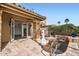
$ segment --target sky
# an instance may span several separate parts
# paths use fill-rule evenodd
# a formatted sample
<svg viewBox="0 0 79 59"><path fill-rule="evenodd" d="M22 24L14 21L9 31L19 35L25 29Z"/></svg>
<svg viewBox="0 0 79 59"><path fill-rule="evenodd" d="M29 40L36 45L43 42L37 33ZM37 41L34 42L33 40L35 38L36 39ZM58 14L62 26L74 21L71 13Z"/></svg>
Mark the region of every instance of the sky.
<svg viewBox="0 0 79 59"><path fill-rule="evenodd" d="M17 5L21 5L27 9L31 9L29 10L35 9L33 11L38 13L46 17L46 21L48 25L53 24L57 24L58 20L59 22L60 20L61 24L64 24L64 21L67 17L69 19L69 23L73 23L74 25L79 26L79 21L78 23L79 19L79 4L77 3L17 3Z"/></svg>

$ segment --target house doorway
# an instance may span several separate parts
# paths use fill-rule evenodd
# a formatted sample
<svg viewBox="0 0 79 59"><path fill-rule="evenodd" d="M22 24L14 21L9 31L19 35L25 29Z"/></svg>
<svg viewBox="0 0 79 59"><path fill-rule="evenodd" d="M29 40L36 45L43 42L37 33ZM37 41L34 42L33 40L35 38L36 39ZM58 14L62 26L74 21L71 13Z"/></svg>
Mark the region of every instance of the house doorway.
<svg viewBox="0 0 79 59"><path fill-rule="evenodd" d="M33 28L32 23L23 23L22 26L22 37L31 38L32 38Z"/></svg>
<svg viewBox="0 0 79 59"><path fill-rule="evenodd" d="M22 24L22 37L27 37L27 30L28 32L27 28L27 24L25 23L26 24Z"/></svg>
<svg viewBox="0 0 79 59"><path fill-rule="evenodd" d="M33 24L28 22L24 23L19 21L14 21L16 20L11 19L11 41L23 38L32 38L33 36Z"/></svg>

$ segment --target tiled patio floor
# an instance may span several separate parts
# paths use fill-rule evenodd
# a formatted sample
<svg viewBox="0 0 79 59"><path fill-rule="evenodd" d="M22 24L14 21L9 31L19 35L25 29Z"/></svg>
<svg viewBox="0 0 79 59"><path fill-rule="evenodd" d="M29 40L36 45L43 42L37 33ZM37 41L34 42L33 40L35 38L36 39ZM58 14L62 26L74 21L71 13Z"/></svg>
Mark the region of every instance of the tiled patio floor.
<svg viewBox="0 0 79 59"><path fill-rule="evenodd" d="M23 39L25 40L21 39L23 40L19 39L21 40L16 40L12 42L9 42L6 47L2 50L2 51L1 53L0 51L1 55L6 56L35 56L35 55L39 56L43 56L43 54L41 52L42 49L41 48L36 42L30 39Z"/></svg>
<svg viewBox="0 0 79 59"><path fill-rule="evenodd" d="M15 40L11 42L9 42L6 46L2 51L1 53L0 51L0 55L3 56L44 56L41 52L42 49L41 46L34 41L30 39L22 39L18 40ZM75 44L77 43L69 43L69 47L67 48L66 52L62 54L58 54L57 56L79 56L79 49L76 49L76 47L74 48L72 47L77 45ZM49 54L44 51L45 55L49 56Z"/></svg>

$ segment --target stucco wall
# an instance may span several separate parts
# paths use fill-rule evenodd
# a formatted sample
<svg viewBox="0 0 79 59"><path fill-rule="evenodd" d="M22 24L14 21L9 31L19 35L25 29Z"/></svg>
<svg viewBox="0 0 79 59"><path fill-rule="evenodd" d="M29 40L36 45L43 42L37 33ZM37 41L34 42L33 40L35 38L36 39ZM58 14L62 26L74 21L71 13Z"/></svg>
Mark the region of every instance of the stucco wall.
<svg viewBox="0 0 79 59"><path fill-rule="evenodd" d="M4 13L3 12L3 16L2 23L3 21L2 26L2 42L6 42L11 40L10 27L9 23L11 16L10 18L10 14ZM32 23L36 25L33 25L33 34L34 38L33 36L34 40L40 40L40 21L37 21L33 20L37 23L35 24L36 23ZM25 20L24 19L24 21L25 21ZM27 22L27 21L26 20L26 22Z"/></svg>
<svg viewBox="0 0 79 59"><path fill-rule="evenodd" d="M2 42L5 42L10 41L11 37L10 39L10 27L9 23L10 19L10 15L6 13L3 13L3 15L2 19L3 17L2 22Z"/></svg>
<svg viewBox="0 0 79 59"><path fill-rule="evenodd" d="M2 11L0 9L0 52L1 50L1 33L2 21Z"/></svg>

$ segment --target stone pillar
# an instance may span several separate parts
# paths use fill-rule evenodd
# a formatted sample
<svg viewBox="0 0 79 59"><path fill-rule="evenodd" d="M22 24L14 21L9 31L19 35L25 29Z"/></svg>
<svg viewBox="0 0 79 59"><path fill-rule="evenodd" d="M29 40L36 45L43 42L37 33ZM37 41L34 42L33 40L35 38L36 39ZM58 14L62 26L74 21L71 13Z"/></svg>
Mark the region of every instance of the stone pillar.
<svg viewBox="0 0 79 59"><path fill-rule="evenodd" d="M36 39L39 44L40 42L40 22L38 20L36 23L36 34L37 38Z"/></svg>
<svg viewBox="0 0 79 59"><path fill-rule="evenodd" d="M39 43L40 41L40 28L39 21L34 19L33 22L33 40L34 40Z"/></svg>
<svg viewBox="0 0 79 59"><path fill-rule="evenodd" d="M36 22L33 22L33 40L37 41L36 40Z"/></svg>
<svg viewBox="0 0 79 59"><path fill-rule="evenodd" d="M26 33L28 39L28 24L30 23L27 23L26 27L27 25L27 35Z"/></svg>
<svg viewBox="0 0 79 59"><path fill-rule="evenodd" d="M0 52L1 50L1 33L2 21L2 10L0 10Z"/></svg>

